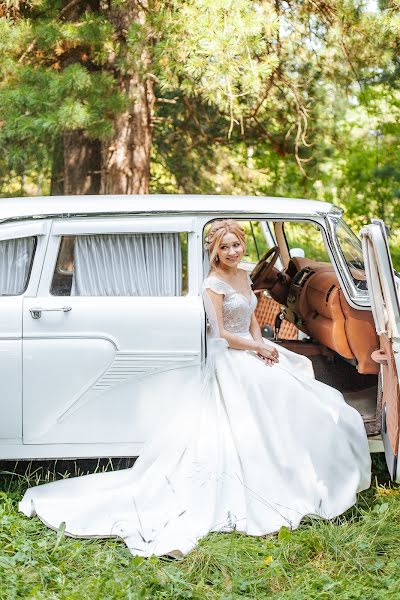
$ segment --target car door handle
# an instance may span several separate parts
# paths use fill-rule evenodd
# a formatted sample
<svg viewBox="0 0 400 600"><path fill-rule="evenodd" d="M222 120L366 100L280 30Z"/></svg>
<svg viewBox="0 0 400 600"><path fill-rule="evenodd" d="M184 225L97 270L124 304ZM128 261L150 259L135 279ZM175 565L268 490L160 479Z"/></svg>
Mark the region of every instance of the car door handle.
<svg viewBox="0 0 400 600"><path fill-rule="evenodd" d="M30 312L33 319L38 319L41 317L41 313L44 312L56 312L54 311L62 312L66 313L72 310L72 307L68 306L64 306L62 307L50 308L36 307L29 309Z"/></svg>

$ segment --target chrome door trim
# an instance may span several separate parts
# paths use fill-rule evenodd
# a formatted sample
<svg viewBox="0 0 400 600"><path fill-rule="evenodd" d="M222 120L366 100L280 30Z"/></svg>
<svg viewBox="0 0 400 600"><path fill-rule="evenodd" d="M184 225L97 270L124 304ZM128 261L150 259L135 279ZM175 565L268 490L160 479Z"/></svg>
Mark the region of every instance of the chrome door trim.
<svg viewBox="0 0 400 600"><path fill-rule="evenodd" d="M41 307L34 307L29 309L29 313L30 312L33 319L37 319L41 318L41 313L44 312L64 312L64 313L68 312L72 310L72 307L68 306L64 306L62 307L55 307L51 308Z"/></svg>

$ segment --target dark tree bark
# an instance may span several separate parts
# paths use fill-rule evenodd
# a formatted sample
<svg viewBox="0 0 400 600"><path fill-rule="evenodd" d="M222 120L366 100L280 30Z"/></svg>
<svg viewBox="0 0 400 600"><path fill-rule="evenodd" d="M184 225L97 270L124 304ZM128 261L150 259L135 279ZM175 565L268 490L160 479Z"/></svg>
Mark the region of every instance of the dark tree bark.
<svg viewBox="0 0 400 600"><path fill-rule="evenodd" d="M51 195L73 195L100 194L101 167L101 141L89 139L83 131L72 130L65 131L56 144L54 148L50 191ZM91 11L99 10L99 0L64 0L60 15L61 20L75 21L86 11ZM62 59L62 69L76 61L80 53L66 54Z"/></svg>
<svg viewBox="0 0 400 600"><path fill-rule="evenodd" d="M56 143L53 152L50 195L85 195L90 194L95 195L100 193L101 159L101 141L88 139L83 131L66 131Z"/></svg>
<svg viewBox="0 0 400 600"><path fill-rule="evenodd" d="M50 195L64 195L64 156L63 141L60 137L55 143L53 148L52 159L51 179L50 188Z"/></svg>
<svg viewBox="0 0 400 600"><path fill-rule="evenodd" d="M150 47L144 46L139 59L126 55L126 69L117 65L116 57L110 57L109 68L118 79L120 90L127 96L129 103L127 109L114 120L112 139L106 142L91 140L81 131L66 131L60 140L61 148L55 149L52 173L51 194L145 194L149 192L150 170L150 159L152 140L152 120L155 98L152 79L146 75L151 59ZM107 14L114 27L122 48L126 45L126 37L129 26L134 22L144 25L146 16L147 0L128 0L119 6L114 6L114 3L96 0L64 0L60 14L60 18L71 21L77 20L86 10L101 10ZM63 63L64 68L76 60L74 56L66 56ZM59 160L61 151L64 160Z"/></svg>
<svg viewBox="0 0 400 600"><path fill-rule="evenodd" d="M76 130L64 133L63 139L64 153L64 194L77 194L81 195L92 194L97 194L100 192L101 166L101 141L88 139L84 132Z"/></svg>
<svg viewBox="0 0 400 600"><path fill-rule="evenodd" d="M139 61L133 57L127 56L128 72L119 74L119 82L120 88L130 100L127 110L118 116L114 122L114 135L109 142L103 144L102 157L101 193L108 194L145 194L149 192L150 170L150 159L152 139L152 118L155 99L152 79L148 77L147 72L151 59L150 47L146 45L141 53ZM110 8L110 18L122 43L126 40L126 34L129 27L133 22L143 25L145 21L147 4L146 0L129 0L119 8Z"/></svg>

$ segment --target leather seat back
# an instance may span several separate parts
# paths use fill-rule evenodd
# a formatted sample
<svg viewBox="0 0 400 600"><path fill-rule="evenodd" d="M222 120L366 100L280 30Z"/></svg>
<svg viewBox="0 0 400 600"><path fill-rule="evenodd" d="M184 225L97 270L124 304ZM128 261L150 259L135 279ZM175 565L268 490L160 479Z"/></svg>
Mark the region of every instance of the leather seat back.
<svg viewBox="0 0 400 600"><path fill-rule="evenodd" d="M306 289L302 291L306 296L308 312L306 314L306 326L311 335L323 344L332 349L345 358L352 359L354 355L349 345L345 328L345 320L340 301L340 290L337 284L337 278L335 273L330 269L323 269L313 275L306 284Z"/></svg>
<svg viewBox="0 0 400 600"><path fill-rule="evenodd" d="M345 319L345 329L347 338L351 349L358 362L358 372L364 374L377 374L379 371L379 365L371 357L371 353L379 347L379 339L376 332L372 312L355 309L348 304L341 290L339 296L342 309Z"/></svg>

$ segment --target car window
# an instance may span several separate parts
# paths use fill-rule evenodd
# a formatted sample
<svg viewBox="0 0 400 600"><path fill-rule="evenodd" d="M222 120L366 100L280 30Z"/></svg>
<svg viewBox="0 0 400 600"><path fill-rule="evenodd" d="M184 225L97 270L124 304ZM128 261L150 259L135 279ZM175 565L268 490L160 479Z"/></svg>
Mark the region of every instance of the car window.
<svg viewBox="0 0 400 600"><path fill-rule="evenodd" d="M0 240L0 296L14 296L23 294L27 288L35 251L37 241L37 237L25 237L16 239Z"/></svg>
<svg viewBox="0 0 400 600"><path fill-rule="evenodd" d="M325 245L320 226L314 223L302 221L303 222L285 222L283 227L285 236L291 255L301 255L293 249L298 249L303 251L306 258L320 262L330 262L330 258Z"/></svg>
<svg viewBox="0 0 400 600"><path fill-rule="evenodd" d="M269 248L260 221L253 221L247 220L245 221L240 221L240 223L244 229L246 234L246 253L241 262L257 263Z"/></svg>
<svg viewBox="0 0 400 600"><path fill-rule="evenodd" d="M187 249L188 233L152 233L136 234L105 234L66 236L61 238L58 256L51 286L51 294L59 296L180 296L186 294L188 288Z"/></svg>
<svg viewBox="0 0 400 600"><path fill-rule="evenodd" d="M361 242L360 240L343 219L341 218L337 224L335 230L340 246L343 255L355 285L360 290L367 290L368 288L366 279L364 259Z"/></svg>

